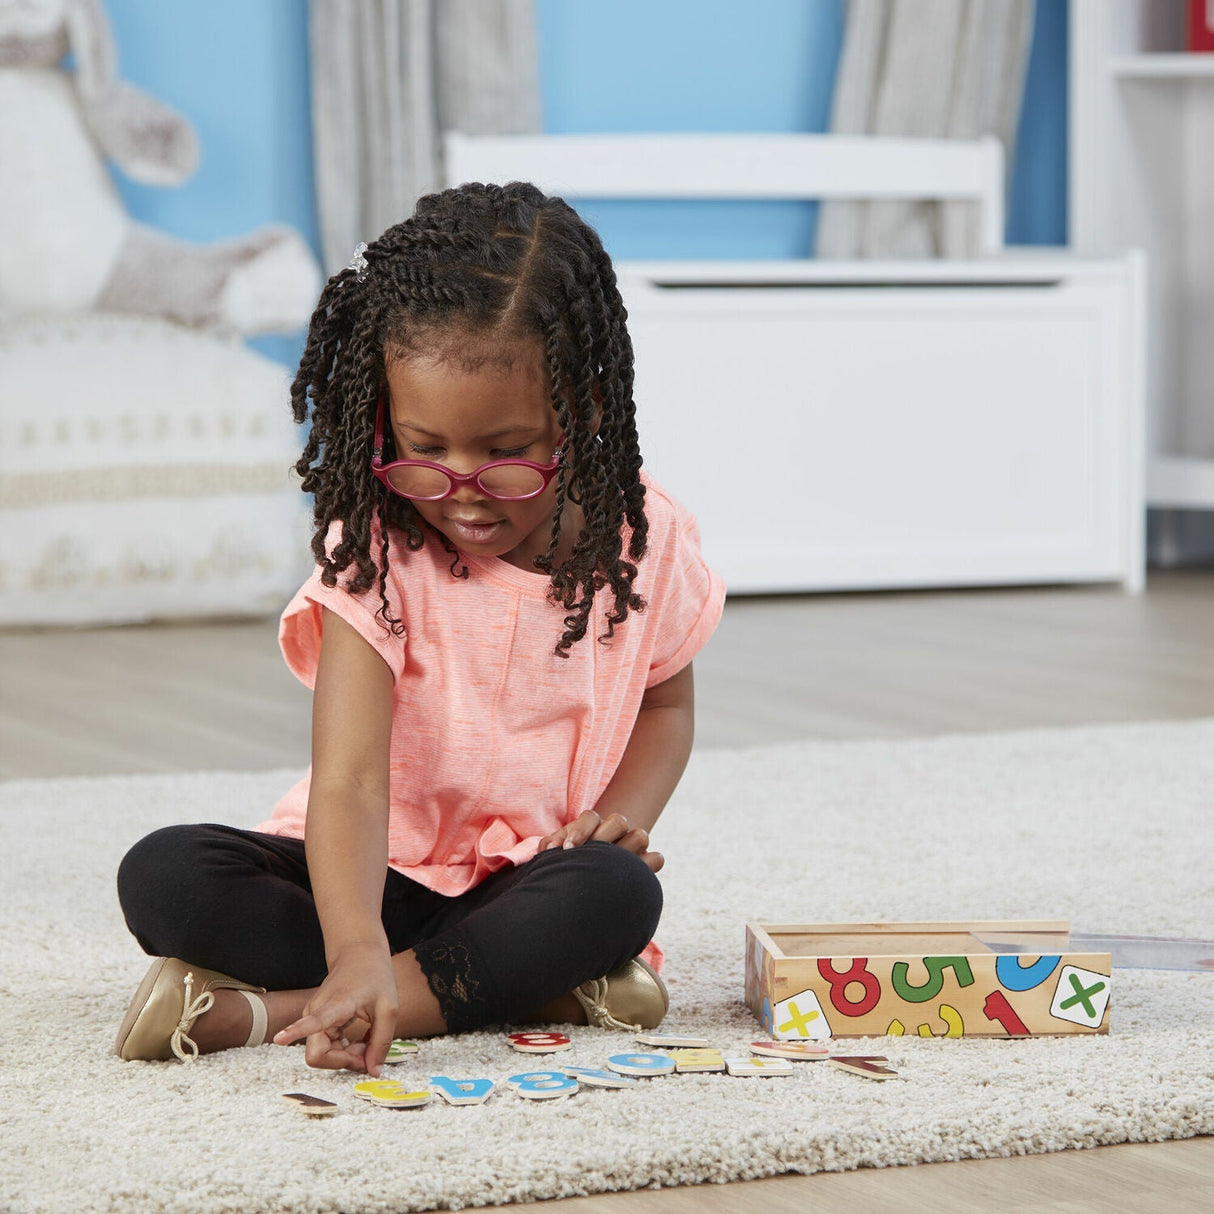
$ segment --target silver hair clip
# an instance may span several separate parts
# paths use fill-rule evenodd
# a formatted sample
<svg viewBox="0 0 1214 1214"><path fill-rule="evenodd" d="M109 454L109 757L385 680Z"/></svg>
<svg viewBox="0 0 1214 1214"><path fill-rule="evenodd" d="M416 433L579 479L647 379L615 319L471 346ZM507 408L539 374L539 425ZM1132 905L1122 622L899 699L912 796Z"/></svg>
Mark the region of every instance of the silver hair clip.
<svg viewBox="0 0 1214 1214"><path fill-rule="evenodd" d="M360 283L365 281L368 267L368 262L365 256L367 246L366 242L360 242L357 246L347 268L355 271L357 280Z"/></svg>

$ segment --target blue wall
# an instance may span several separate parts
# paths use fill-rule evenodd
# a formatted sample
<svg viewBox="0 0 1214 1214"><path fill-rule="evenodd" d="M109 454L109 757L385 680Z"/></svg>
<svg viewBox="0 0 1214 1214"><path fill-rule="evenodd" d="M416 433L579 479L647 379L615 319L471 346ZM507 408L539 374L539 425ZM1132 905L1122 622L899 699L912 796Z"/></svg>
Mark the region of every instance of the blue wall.
<svg viewBox="0 0 1214 1214"><path fill-rule="evenodd" d="M544 127L555 133L623 131L815 132L826 129L842 33L842 12L838 0L684 0L616 0L609 8L598 0L537 0ZM817 204L789 202L667 202L578 200L579 208L598 229L610 254L624 258L777 258L810 254Z"/></svg>
<svg viewBox="0 0 1214 1214"><path fill-rule="evenodd" d="M653 131L746 131L819 132L827 129L844 21L842 0L666 0L615 0L609 8L599 0L537 0L545 128L554 132ZM792 203L661 203L582 200L578 208L598 227L611 254L626 258L801 257L812 252L816 205ZM1010 244L1063 244L1066 238L1066 0L1037 0L1035 33L1026 80L1024 108L1010 178L1006 238Z"/></svg>
<svg viewBox="0 0 1214 1214"><path fill-rule="evenodd" d="M839 0L536 0L545 128L555 132L623 130L819 131L826 127L843 26ZM203 161L197 175L177 190L143 187L118 179L134 216L181 237L202 241L237 235L265 222L290 222L318 247L310 142L306 0L211 0L205 5L166 4L161 0L107 0L118 44L121 75L187 114L199 131ZM804 255L812 246L815 206L790 203L615 203L583 206L615 257L775 257ZM1038 0L1038 16L1010 197L1007 238L1013 243L1065 242L1066 0ZM275 337L252 344L289 364L297 361L300 339Z"/></svg>

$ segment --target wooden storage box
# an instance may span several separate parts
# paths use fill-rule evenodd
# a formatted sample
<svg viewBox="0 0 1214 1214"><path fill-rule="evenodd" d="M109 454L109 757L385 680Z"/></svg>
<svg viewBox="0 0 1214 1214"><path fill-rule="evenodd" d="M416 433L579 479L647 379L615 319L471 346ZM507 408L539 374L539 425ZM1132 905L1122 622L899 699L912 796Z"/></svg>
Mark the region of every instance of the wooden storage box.
<svg viewBox="0 0 1214 1214"><path fill-rule="evenodd" d="M1004 1037L1108 1032L1111 961L1110 953L1069 952L1069 924L1065 921L1002 922L967 922L776 925L753 922L747 924L746 1002L772 1037L783 1040L885 1035Z"/></svg>

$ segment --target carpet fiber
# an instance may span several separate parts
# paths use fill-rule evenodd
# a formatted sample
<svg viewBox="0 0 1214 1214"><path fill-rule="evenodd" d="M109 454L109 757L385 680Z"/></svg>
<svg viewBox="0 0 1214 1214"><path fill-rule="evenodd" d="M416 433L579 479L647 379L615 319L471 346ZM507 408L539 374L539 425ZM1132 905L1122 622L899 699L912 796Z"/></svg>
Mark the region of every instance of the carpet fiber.
<svg viewBox="0 0 1214 1214"><path fill-rule="evenodd" d="M848 1052L886 1054L907 1081L876 1083L812 1062L787 1079L740 1079L705 1073L652 1079L626 1091L584 1090L569 1099L532 1103L501 1090L484 1106L387 1112L351 1098L355 1076L308 1071L300 1050L269 1046L206 1057L194 1065L123 1063L108 1054L115 1027L147 963L123 929L112 876L127 845L167 821L258 822L295 772L14 781L1 786L3 947L0 968L0 1208L45 1211L394 1211L456 1208L624 1189L1058 1150L1214 1133L1214 973L1114 970L1110 1035L1011 1041L901 1037L848 1042ZM1077 931L1207 936L1214 917L1208 862L1214 851L1214 721L880 742L802 743L735 751L698 751L654 841L667 853L667 909L659 937L669 953L670 1031L701 1034L733 1053L761 1034L742 1002L743 922L1069 918ZM433 1040L391 1076L421 1083L430 1073L497 1078L544 1064L509 1051L499 1031ZM626 1037L580 1027L561 1062L593 1067L624 1046ZM337 1101L338 1116L313 1123L279 1098L298 1089Z"/></svg>

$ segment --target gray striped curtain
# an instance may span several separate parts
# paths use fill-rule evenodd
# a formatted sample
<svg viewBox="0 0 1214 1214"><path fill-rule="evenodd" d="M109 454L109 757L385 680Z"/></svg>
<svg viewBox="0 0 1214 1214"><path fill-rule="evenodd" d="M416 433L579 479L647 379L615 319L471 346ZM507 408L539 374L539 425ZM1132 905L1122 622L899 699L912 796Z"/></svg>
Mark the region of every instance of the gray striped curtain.
<svg viewBox="0 0 1214 1214"><path fill-rule="evenodd" d="M448 129L473 134L534 132L541 128L535 24L532 0L310 0L309 22L315 179L326 274L345 266L359 241L369 241L410 213L418 196L442 186L441 135Z"/></svg>
<svg viewBox="0 0 1214 1214"><path fill-rule="evenodd" d="M1009 178L1035 14L1034 0L848 0L844 45L836 82L831 124L832 133L899 136L973 138L992 133L1002 141ZM820 207L815 253L826 258L972 257L979 251L979 230L974 205L965 202L829 201Z"/></svg>

